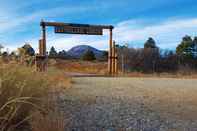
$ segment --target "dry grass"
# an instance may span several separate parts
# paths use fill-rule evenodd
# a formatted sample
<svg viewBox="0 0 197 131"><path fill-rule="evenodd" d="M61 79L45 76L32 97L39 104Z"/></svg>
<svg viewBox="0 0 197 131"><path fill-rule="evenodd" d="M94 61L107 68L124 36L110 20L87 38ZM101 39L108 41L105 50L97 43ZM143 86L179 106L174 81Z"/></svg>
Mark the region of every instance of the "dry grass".
<svg viewBox="0 0 197 131"><path fill-rule="evenodd" d="M85 61L75 60L57 60L55 65L57 68L62 70L66 72L76 72L81 73L98 74L106 74L107 72L107 62L96 62L98 61L92 62Z"/></svg>
<svg viewBox="0 0 197 131"><path fill-rule="evenodd" d="M29 121L31 125L31 130L34 131L65 131L66 127L66 125L67 127L69 122L65 119L65 117L58 108L58 106L57 102L62 93L65 91L65 88L69 88L71 85L71 78L65 77L63 72L60 71L55 68L49 68L48 71L48 79L50 82L51 83L56 83L55 86L54 85L52 89L51 87L48 93L48 96L45 102L46 104L46 109L48 110L45 115L45 112L44 114L39 112Z"/></svg>
<svg viewBox="0 0 197 131"><path fill-rule="evenodd" d="M55 67L61 71L67 73L76 73L89 74L93 74L104 75L108 73L108 71L107 62L101 62L97 61L91 62L76 60L57 60L51 59L50 61L50 65L51 67ZM123 74L120 70L118 76L123 77L145 77L164 78L190 78L197 78L197 72L187 68L180 68L179 71L171 73L168 72L164 73L146 73L148 74L141 72L128 72Z"/></svg>
<svg viewBox="0 0 197 131"><path fill-rule="evenodd" d="M46 97L48 100L49 95L49 91L64 88L69 84L70 79L64 78L61 72L55 71L56 70L51 71L51 70L47 73L41 73L35 72L34 68L29 68L13 64L8 64L0 63L0 131L7 131L18 130L22 131L24 129L29 128L29 120L37 114L36 112L40 112L46 114L49 109L47 108L54 103L46 102ZM46 118L50 116L43 117L43 123ZM49 121L46 121L48 126ZM50 120L52 119L47 119Z"/></svg>
<svg viewBox="0 0 197 131"><path fill-rule="evenodd" d="M4 65L0 67L0 77L1 81L0 94L0 119L1 117L0 127L1 131L11 130L16 129L22 129L21 125L27 125L27 119L28 119L33 115L29 113L35 110L42 110L42 98L47 95L47 92L49 85L48 81L43 77L45 75L42 75L31 70L25 67L21 67L13 65Z"/></svg>
<svg viewBox="0 0 197 131"><path fill-rule="evenodd" d="M63 116L56 112L50 112L49 114L45 115L39 113L34 116L30 122L31 123L32 131L64 131L66 127L65 127L66 125L65 124L66 122Z"/></svg>
<svg viewBox="0 0 197 131"><path fill-rule="evenodd" d="M55 89L55 90L58 89L60 90L71 87L71 82L72 78L65 75L65 72L61 70L56 68L57 67L49 67L47 73L48 78L47 78L50 82L51 83L55 83L55 86L53 86L52 90Z"/></svg>

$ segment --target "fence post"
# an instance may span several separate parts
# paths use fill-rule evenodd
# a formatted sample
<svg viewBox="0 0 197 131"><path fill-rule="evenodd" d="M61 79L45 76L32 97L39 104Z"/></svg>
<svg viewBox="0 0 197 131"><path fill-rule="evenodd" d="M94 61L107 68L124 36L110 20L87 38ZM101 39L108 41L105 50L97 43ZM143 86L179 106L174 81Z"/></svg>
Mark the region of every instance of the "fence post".
<svg viewBox="0 0 197 131"><path fill-rule="evenodd" d="M40 54L36 55L36 70L40 72L45 72L47 69L47 61L46 46L46 27L44 22L42 20L41 24L42 30L42 39L39 40L39 53Z"/></svg>
<svg viewBox="0 0 197 131"><path fill-rule="evenodd" d="M113 43L112 40L113 42L112 38L113 40L112 35L113 35L112 32L113 28L110 28L110 34L109 38L110 36L109 43L109 47L108 60L108 71L109 75L112 75L112 45Z"/></svg>
<svg viewBox="0 0 197 131"><path fill-rule="evenodd" d="M116 45L115 47L115 73L117 76L118 72L118 55Z"/></svg>

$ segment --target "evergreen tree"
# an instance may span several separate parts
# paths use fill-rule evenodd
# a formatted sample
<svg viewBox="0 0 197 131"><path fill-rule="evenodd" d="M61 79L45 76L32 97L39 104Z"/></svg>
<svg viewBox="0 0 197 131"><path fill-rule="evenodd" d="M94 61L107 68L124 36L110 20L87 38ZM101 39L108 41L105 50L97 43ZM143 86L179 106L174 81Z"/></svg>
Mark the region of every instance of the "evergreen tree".
<svg viewBox="0 0 197 131"><path fill-rule="evenodd" d="M90 50L87 50L87 51L82 57L83 60L92 61L96 59L94 52Z"/></svg>
<svg viewBox="0 0 197 131"><path fill-rule="evenodd" d="M192 49L193 47L192 51L192 54L194 58L197 58L197 37L194 37L193 44Z"/></svg>
<svg viewBox="0 0 197 131"><path fill-rule="evenodd" d="M193 54L194 44L195 41L196 43L196 39L193 41L191 37L189 36L185 36L184 38L183 36L182 42L178 45L176 49L176 53L180 56L184 57L185 58L193 58Z"/></svg>
<svg viewBox="0 0 197 131"><path fill-rule="evenodd" d="M58 58L67 59L68 57L68 55L66 51L64 50L60 51L58 54Z"/></svg>
<svg viewBox="0 0 197 131"><path fill-rule="evenodd" d="M57 57L58 54L53 46L52 46L49 53L49 57Z"/></svg>
<svg viewBox="0 0 197 131"><path fill-rule="evenodd" d="M145 42L144 47L145 48L158 48L156 45L156 44L155 40L151 37Z"/></svg>
<svg viewBox="0 0 197 131"><path fill-rule="evenodd" d="M150 71L151 67L152 68L152 72L155 72L156 70L160 55L159 50L159 49L156 45L156 43L154 39L150 37L145 43L144 46L143 54L144 56L144 61L143 59L144 63L143 65L144 67L144 71L146 72Z"/></svg>

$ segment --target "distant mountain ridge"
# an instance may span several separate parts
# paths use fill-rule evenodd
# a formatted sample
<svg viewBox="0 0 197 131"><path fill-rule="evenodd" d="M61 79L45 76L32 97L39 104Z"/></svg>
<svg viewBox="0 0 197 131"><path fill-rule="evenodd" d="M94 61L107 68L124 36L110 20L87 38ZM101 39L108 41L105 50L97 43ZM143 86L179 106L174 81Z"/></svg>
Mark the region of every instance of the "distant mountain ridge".
<svg viewBox="0 0 197 131"><path fill-rule="evenodd" d="M85 53L89 50L93 52L94 53L96 58L99 58L103 56L103 51L97 49L93 47L86 45L79 45L77 46L76 46L70 49L70 51L69 49L67 53L71 56L75 58L81 58L83 55Z"/></svg>

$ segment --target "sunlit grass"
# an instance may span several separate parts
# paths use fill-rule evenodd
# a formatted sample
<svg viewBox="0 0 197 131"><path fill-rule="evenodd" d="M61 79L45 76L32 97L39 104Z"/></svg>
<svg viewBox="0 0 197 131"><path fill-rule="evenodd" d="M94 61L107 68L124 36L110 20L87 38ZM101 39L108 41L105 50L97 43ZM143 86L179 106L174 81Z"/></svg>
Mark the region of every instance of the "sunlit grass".
<svg viewBox="0 0 197 131"><path fill-rule="evenodd" d="M0 131L12 131L18 130L22 131L23 129L31 127L29 120L36 116L38 112L42 114L48 114L49 109L48 108L52 103L46 102L49 98L49 92L53 89L59 89L68 85L69 83L69 79L63 77L62 73L55 70L51 71L51 70L47 73L40 73L36 72L34 68L30 68L19 65L7 64L0 64ZM49 118L47 116L42 119ZM47 120L46 123L50 123Z"/></svg>

